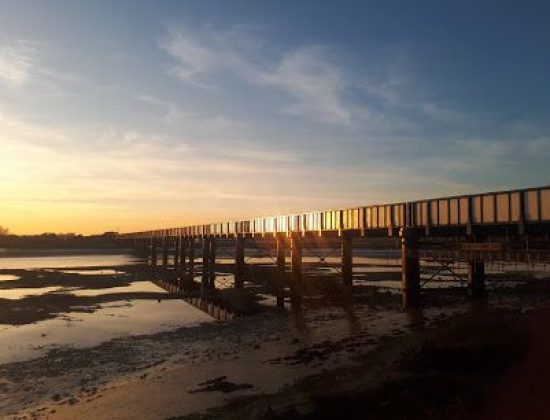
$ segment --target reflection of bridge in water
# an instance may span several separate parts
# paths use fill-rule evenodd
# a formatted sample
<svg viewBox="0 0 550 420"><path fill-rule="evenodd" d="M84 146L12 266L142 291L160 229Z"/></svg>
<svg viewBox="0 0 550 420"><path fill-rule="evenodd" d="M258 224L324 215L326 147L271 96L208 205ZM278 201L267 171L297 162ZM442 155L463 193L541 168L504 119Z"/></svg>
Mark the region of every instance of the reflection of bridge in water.
<svg viewBox="0 0 550 420"><path fill-rule="evenodd" d="M536 188L440 198L393 204L375 205L349 209L257 218L251 220L209 224L123 234L120 239L132 241L147 257L150 266L157 272L163 273L160 280L168 290L189 291L188 298L198 305L214 301L212 292L215 288L219 250L230 251L231 264L225 264L222 270L230 271L235 289L241 289L251 268L248 259L263 257L262 276L271 280L271 292L276 298L277 306L283 306L287 285L291 301L299 304L303 295L308 257L327 265L340 274L344 285L349 288L354 283L354 261L361 249L372 248L372 243L384 242L397 245L394 253L387 253L381 258L391 258L400 268L401 287L404 307L418 305L422 286L421 269L429 271L427 281L444 272L449 272L459 280L467 283L471 296L478 297L485 294L485 273L487 264L506 262L512 264L545 264L550 262L550 186ZM467 266L465 279L453 268L456 262ZM338 264L328 264L327 259L334 258L334 249L338 252ZM198 289L194 278L199 272L201 281ZM159 265L159 247L161 251L161 260ZM291 262L287 268L287 256Z"/></svg>

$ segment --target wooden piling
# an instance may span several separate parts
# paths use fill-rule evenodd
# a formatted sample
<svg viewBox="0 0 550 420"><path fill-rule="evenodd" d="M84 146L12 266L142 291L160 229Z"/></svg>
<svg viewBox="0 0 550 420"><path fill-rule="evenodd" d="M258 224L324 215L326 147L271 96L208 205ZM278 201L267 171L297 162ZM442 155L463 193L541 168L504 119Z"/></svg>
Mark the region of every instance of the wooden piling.
<svg viewBox="0 0 550 420"><path fill-rule="evenodd" d="M195 255L195 239L191 237L188 241L189 249L189 263L188 270L191 280L193 280L194 276Z"/></svg>
<svg viewBox="0 0 550 420"><path fill-rule="evenodd" d="M303 276L302 253L302 237L301 233L293 233L291 236L291 271L292 275L291 288L291 298L294 303L301 303L303 292Z"/></svg>
<svg viewBox="0 0 550 420"><path fill-rule="evenodd" d="M485 265L483 259L478 259L474 258L468 262L468 283L470 295L475 298L479 298L485 296Z"/></svg>
<svg viewBox="0 0 550 420"><path fill-rule="evenodd" d="M215 270L216 266L216 240L214 237L210 238L210 247L208 267L208 275L209 283L210 287L214 288L215 286L215 282L216 274Z"/></svg>
<svg viewBox="0 0 550 420"><path fill-rule="evenodd" d="M189 246L189 240L185 238L181 237L183 238L180 238L180 247L179 251L180 251L179 261L182 273L185 273L186 269L187 261L187 253Z"/></svg>
<svg viewBox="0 0 550 420"><path fill-rule="evenodd" d="M202 280L205 284L208 280L210 256L210 238L208 237L203 237L202 244Z"/></svg>
<svg viewBox="0 0 550 420"><path fill-rule="evenodd" d="M401 240L402 276L402 301L405 308L415 307L418 306L420 298L420 269L418 247L418 233L412 229L408 228L402 228L400 232Z"/></svg>
<svg viewBox="0 0 550 420"><path fill-rule="evenodd" d="M169 241L167 236L163 236L162 243L163 253L162 262L163 268L167 268L168 264L169 248Z"/></svg>
<svg viewBox="0 0 550 420"><path fill-rule="evenodd" d="M276 280L276 301L278 307L284 307L284 282L286 274L286 239L284 235L278 235L276 239L276 263L278 274Z"/></svg>
<svg viewBox="0 0 550 420"><path fill-rule="evenodd" d="M150 254L151 259L150 259L152 268L157 266L157 243L156 238L152 236L151 239L151 256Z"/></svg>
<svg viewBox="0 0 550 420"><path fill-rule="evenodd" d="M235 253L235 288L242 288L244 284L244 279L246 267L245 264L245 238L241 236L236 236Z"/></svg>
<svg viewBox="0 0 550 420"><path fill-rule="evenodd" d="M341 263L342 277L343 283L347 286L352 286L353 282L353 240L351 234L343 232L341 236Z"/></svg>
<svg viewBox="0 0 550 420"><path fill-rule="evenodd" d="M173 262L175 267L178 267L180 264L180 253L181 239L179 236L174 238L174 257Z"/></svg>
<svg viewBox="0 0 550 420"><path fill-rule="evenodd" d="M147 240L149 239L144 238L141 242L142 242L142 250L141 248L143 258L148 259L150 250L149 251L150 241Z"/></svg>
<svg viewBox="0 0 550 420"><path fill-rule="evenodd" d="M276 243L277 248L276 253L276 264L279 269L283 271L285 270L286 262L286 240L285 236L281 235L278 235L276 241L277 239L277 245Z"/></svg>

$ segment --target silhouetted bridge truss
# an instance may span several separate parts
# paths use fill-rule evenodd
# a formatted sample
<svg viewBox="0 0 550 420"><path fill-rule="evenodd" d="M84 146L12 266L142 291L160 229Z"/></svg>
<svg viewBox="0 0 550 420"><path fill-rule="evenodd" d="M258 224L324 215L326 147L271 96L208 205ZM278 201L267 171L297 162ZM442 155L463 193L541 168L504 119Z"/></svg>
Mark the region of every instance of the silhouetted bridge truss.
<svg viewBox="0 0 550 420"><path fill-rule="evenodd" d="M158 249L162 254L162 266L167 267L170 261L192 277L197 260L196 253L200 248L203 282L213 284L215 277L216 254L217 244L231 242L234 255L235 287L242 286L246 265L244 249L258 243L266 243L275 249L274 266L281 273L289 273L294 299L299 299L303 273L302 255L305 243L311 244L318 240L337 241L341 259L340 272L345 285L353 285L353 245L372 238L391 237L399 238L403 303L405 307L417 305L420 294L420 259L437 261L444 265L452 261L465 261L468 265L468 284L472 296L484 295L485 280L485 261L490 260L527 261L536 259L545 262L550 261L549 244L550 222L550 186L543 187L455 196L398 203L375 205L354 208L255 218L250 220L206 224L122 234L118 238L133 241L148 257L151 266L158 267ZM290 249L290 265L287 271L287 249ZM282 298L277 295L279 305Z"/></svg>

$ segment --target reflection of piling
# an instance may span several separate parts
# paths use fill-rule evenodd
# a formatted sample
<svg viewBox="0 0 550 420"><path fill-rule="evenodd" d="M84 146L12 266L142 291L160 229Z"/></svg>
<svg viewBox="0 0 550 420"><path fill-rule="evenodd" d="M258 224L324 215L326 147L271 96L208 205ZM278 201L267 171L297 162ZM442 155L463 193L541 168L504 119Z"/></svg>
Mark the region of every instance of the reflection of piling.
<svg viewBox="0 0 550 420"><path fill-rule="evenodd" d="M302 237L301 233L293 233L291 236L291 271L292 275L291 286L291 298L293 302L299 305L301 303L303 292L303 278L302 255Z"/></svg>
<svg viewBox="0 0 550 420"><path fill-rule="evenodd" d="M235 288L242 288L244 284L245 268L246 270L245 261L245 250L244 237L238 235L236 239L235 258Z"/></svg>
<svg viewBox="0 0 550 420"><path fill-rule="evenodd" d="M414 307L419 304L420 294L420 269L418 247L418 234L412 229L406 228L402 228L400 233L401 237L402 279L402 299L404 307Z"/></svg>
<svg viewBox="0 0 550 420"><path fill-rule="evenodd" d="M353 246L351 233L343 232L341 236L341 255L342 273L342 277L343 283L347 286L352 286L353 282L353 267L352 246Z"/></svg>
<svg viewBox="0 0 550 420"><path fill-rule="evenodd" d="M485 293L485 268L483 260L479 260L474 257L474 259L468 262L468 284L470 293L472 297L477 298L483 297Z"/></svg>
<svg viewBox="0 0 550 420"><path fill-rule="evenodd" d="M277 306L284 307L284 283L286 272L286 238L282 235L278 235L276 239L276 244L277 248L276 253L276 264L277 268L276 285L276 292Z"/></svg>

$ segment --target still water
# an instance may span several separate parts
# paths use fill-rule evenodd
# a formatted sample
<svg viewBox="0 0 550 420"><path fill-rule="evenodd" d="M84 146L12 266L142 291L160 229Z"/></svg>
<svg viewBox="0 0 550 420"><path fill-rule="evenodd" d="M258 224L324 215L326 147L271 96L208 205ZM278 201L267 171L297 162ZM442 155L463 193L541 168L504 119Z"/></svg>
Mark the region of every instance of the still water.
<svg viewBox="0 0 550 420"><path fill-rule="evenodd" d="M95 255L78 255L18 257L0 258L0 270L21 270L14 273L0 273L0 281L4 287L0 291L0 298L11 305L21 303L21 308L16 307L14 313L31 305L34 299L44 297L51 301L69 294L75 299L73 306L63 306L55 318L22 325L14 325L0 322L0 364L37 357L44 354L49 349L68 346L83 347L92 346L111 339L140 334L147 334L216 321L212 317L182 300L174 299L162 299L165 290L149 281L129 281L124 267L138 262L130 255ZM354 257L354 285L359 286L371 286L379 290L397 294L401 292L399 260L395 255L363 255L359 254ZM465 286L448 272L439 272L440 267L424 265L423 282L432 280L423 286L427 288L458 287ZM338 274L339 256L325 255L323 259L324 263L314 269L317 274L333 276ZM32 274L37 278L47 275L51 277L57 273L65 278L61 285L48 284L36 288L36 283L25 285L26 274ZM219 272L215 286L221 289L234 286L234 276L230 273ZM272 262L270 257L262 256L248 259L247 264ZM275 306L275 298L270 295L260 295L263 305ZM511 267L487 267L487 273L507 272ZM158 293L162 298L144 299L139 293ZM465 275L467 270L463 264L454 267L455 274ZM304 263L319 263L319 256L306 256ZM122 277L126 280L107 287L110 280ZM67 281L67 274L79 280L76 286ZM98 277L106 276L107 281L97 285ZM220 258L218 263L231 263L232 259ZM495 282L495 286L500 283L504 286L515 286L504 282ZM11 280L15 283L13 288L8 287ZM489 282L488 287L495 287Z"/></svg>
<svg viewBox="0 0 550 420"><path fill-rule="evenodd" d="M0 269L32 269L55 268L88 267L108 267L128 265L136 262L136 259L130 255L120 254L106 254L104 255L71 255L57 256L55 255L26 257L6 257L0 258Z"/></svg>
<svg viewBox="0 0 550 420"><path fill-rule="evenodd" d="M22 304L32 296L47 295L54 300L56 295L70 294L85 298L102 297L101 303L95 303L89 307L70 307L55 318L22 325L0 324L0 364L39 357L50 349L69 346L82 347L92 346L111 339L140 334L147 334L214 321L212 317L181 300L175 299L140 299L110 300L107 295L135 293L137 298L142 293L152 293L167 294L164 290L151 282L145 281L135 281L126 286L107 288L88 288L64 286L10 288L0 290L0 299L8 299L13 303L19 299ZM49 275L56 272L78 276L100 275L111 276L123 276L127 274L121 269L96 268L105 266L120 267L133 263L134 259L129 255L101 255L51 256L39 257L20 257L0 258L0 266L4 269L39 270L46 269ZM25 281L24 271L22 275L1 274L0 282Z"/></svg>

